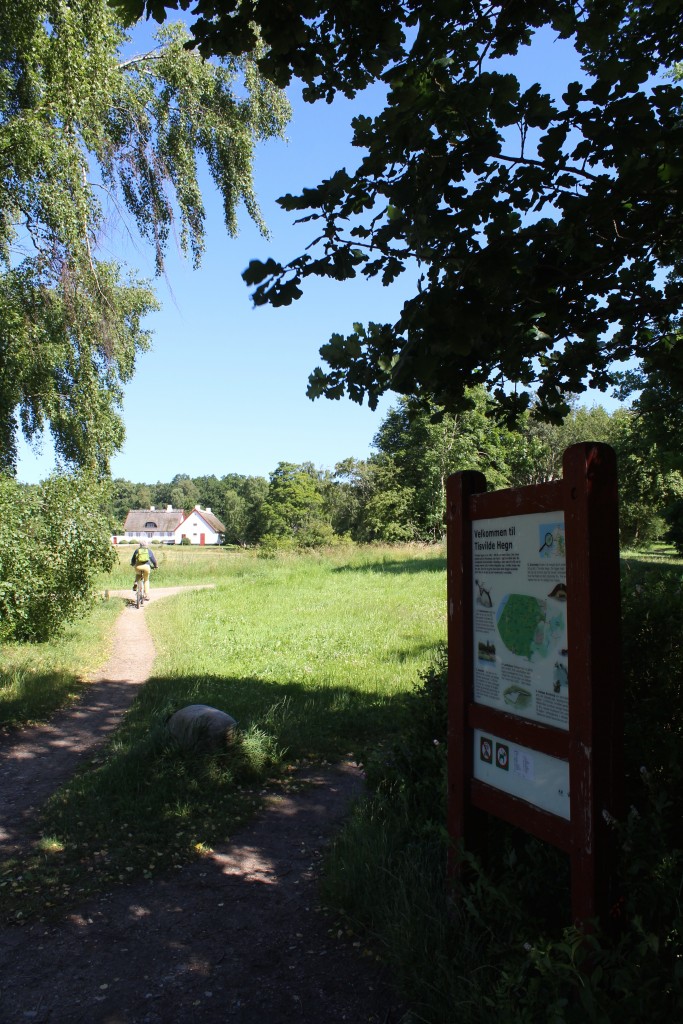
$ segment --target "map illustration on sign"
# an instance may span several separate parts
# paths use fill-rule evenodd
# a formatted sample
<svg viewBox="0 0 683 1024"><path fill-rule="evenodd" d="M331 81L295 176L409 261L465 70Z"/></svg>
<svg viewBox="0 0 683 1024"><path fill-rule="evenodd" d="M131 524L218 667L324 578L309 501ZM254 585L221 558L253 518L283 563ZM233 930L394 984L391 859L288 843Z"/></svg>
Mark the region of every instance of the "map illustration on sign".
<svg viewBox="0 0 683 1024"><path fill-rule="evenodd" d="M563 612L549 614L548 602L529 595L511 594L504 597L498 608L497 627L500 636L507 649L512 653L531 660L535 660L547 657L553 644L563 635L565 627ZM563 592L566 599L566 587Z"/></svg>
<svg viewBox="0 0 683 1024"><path fill-rule="evenodd" d="M474 701L521 716L567 729L569 681L567 637L567 601L565 525L561 511L474 521L472 534L473 574Z"/></svg>

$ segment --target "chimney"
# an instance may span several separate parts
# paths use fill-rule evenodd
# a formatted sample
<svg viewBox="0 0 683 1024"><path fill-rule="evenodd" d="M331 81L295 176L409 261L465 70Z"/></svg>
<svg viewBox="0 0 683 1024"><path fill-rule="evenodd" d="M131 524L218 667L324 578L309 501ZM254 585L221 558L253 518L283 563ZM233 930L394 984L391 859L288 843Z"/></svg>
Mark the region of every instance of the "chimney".
<svg viewBox="0 0 683 1024"><path fill-rule="evenodd" d="M166 509L167 512L172 512L172 504L167 504Z"/></svg>
<svg viewBox="0 0 683 1024"><path fill-rule="evenodd" d="M208 507L205 508L205 512L210 513L211 513L211 507L206 506Z"/></svg>
<svg viewBox="0 0 683 1024"><path fill-rule="evenodd" d="M155 506L151 506L150 509L150 511L155 511Z"/></svg>

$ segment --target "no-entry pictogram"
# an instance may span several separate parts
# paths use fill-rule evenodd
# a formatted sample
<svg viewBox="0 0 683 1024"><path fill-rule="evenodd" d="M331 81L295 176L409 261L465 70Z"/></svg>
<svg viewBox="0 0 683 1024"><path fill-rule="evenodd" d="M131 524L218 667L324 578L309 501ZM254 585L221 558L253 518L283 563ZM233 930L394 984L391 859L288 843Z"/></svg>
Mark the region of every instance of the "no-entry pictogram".
<svg viewBox="0 0 683 1024"><path fill-rule="evenodd" d="M493 744L491 739L486 737L480 737L480 757L482 761L488 764L493 764Z"/></svg>

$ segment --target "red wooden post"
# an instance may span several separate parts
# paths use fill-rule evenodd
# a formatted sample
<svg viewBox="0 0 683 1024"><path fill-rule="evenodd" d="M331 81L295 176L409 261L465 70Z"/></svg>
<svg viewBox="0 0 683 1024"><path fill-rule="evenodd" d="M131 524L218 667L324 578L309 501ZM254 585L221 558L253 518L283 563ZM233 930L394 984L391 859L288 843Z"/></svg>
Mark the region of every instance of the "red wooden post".
<svg viewBox="0 0 683 1024"><path fill-rule="evenodd" d="M447 596L448 608L448 826L450 835L456 844L463 841L470 825L468 783L472 770L472 733L467 727L467 709L472 700L473 657L472 614L472 560L471 527L468 512L470 495L486 490L486 478L475 470L452 475L447 482ZM451 868L456 867L451 859Z"/></svg>
<svg viewBox="0 0 683 1024"><path fill-rule="evenodd" d="M605 915L614 899L612 862L614 841L608 819L621 817L623 796L623 703L620 673L620 587L616 458L612 449L605 444L577 444L564 452L565 522L567 548L568 634L571 654L570 699L570 776L572 843L572 913L576 922Z"/></svg>

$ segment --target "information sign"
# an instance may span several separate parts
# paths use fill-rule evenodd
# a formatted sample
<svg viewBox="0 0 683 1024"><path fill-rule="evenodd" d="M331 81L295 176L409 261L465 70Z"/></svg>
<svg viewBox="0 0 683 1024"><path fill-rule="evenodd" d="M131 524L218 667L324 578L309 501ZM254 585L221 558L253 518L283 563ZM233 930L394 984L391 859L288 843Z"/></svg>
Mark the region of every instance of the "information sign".
<svg viewBox="0 0 683 1024"><path fill-rule="evenodd" d="M573 918L578 924L606 912L614 896L614 837L607 823L622 814L623 724L619 661L619 560L616 461L613 450L602 443L581 443L564 451L562 479L534 486L489 492L482 474L472 471L459 472L448 479L448 624L449 672L448 825L454 848L476 841L482 814L492 814L566 851L571 862Z"/></svg>
<svg viewBox="0 0 683 1024"><path fill-rule="evenodd" d="M474 700L479 703L564 729L568 729L568 683L569 677L566 610L567 598L564 514L561 510L548 513L478 520L472 530L474 665Z"/></svg>

